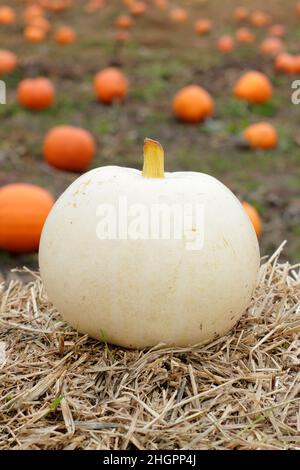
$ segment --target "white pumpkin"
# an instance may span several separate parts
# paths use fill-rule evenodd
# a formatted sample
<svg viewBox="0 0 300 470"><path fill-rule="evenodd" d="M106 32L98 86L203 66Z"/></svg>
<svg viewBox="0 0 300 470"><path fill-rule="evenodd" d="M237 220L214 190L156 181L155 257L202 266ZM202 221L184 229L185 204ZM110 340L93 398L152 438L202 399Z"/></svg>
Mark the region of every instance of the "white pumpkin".
<svg viewBox="0 0 300 470"><path fill-rule="evenodd" d="M194 172L163 173L163 150L157 142L147 139L145 143L143 172L133 169L111 166L94 169L78 178L59 198L48 217L41 236L39 259L42 279L49 296L65 320L81 332L116 345L132 348L141 348L163 343L176 346L184 346L207 342L228 332L246 310L256 283L260 257L257 238L251 223L241 204L229 189L213 177ZM173 218L169 216L173 209Z"/></svg>

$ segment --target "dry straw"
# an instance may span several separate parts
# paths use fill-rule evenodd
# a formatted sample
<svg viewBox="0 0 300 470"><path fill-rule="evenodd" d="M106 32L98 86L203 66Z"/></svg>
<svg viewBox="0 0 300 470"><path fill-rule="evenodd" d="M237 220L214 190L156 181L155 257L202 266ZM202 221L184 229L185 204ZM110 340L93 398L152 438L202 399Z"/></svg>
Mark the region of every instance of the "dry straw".
<svg viewBox="0 0 300 470"><path fill-rule="evenodd" d="M100 343L78 334L64 323L47 298L39 276L32 273L33 280L26 284L19 280L13 280L7 285L1 284L0 301L0 449L278 449L300 449L300 340L300 267L278 262L281 248L261 267L259 281L251 306L233 331L208 346L170 349L162 346L143 351L132 351Z"/></svg>

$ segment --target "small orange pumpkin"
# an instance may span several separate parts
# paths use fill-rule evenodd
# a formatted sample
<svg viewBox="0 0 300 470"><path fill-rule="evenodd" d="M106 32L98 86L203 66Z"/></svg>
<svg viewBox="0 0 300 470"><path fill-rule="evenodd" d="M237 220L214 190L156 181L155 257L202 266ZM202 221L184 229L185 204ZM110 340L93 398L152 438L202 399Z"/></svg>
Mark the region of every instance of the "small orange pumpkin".
<svg viewBox="0 0 300 470"><path fill-rule="evenodd" d="M120 15L116 20L115 24L117 28L124 29L128 29L132 27L134 23L132 18L128 15Z"/></svg>
<svg viewBox="0 0 300 470"><path fill-rule="evenodd" d="M219 38L217 45L218 50L223 53L230 53L234 48L234 42L233 38L229 35L224 35Z"/></svg>
<svg viewBox="0 0 300 470"><path fill-rule="evenodd" d="M22 80L19 85L17 91L17 97L20 104L26 108L33 110L42 110L50 107L53 103L55 95L54 87L49 79L40 77L41 78L26 79Z"/></svg>
<svg viewBox="0 0 300 470"><path fill-rule="evenodd" d="M46 37L46 35L45 31L38 27L34 26L27 26L24 31L24 37L27 42L35 43L43 41Z"/></svg>
<svg viewBox="0 0 300 470"><path fill-rule="evenodd" d="M44 223L54 203L54 199L50 193L44 189L35 185L18 183L20 184L10 184L0 188L0 249L18 253L33 252L38 250L40 237Z"/></svg>
<svg viewBox="0 0 300 470"><path fill-rule="evenodd" d="M81 128L70 126L59 126L50 130L45 137L43 148L44 157L48 164L57 168L68 171L79 172L86 170L90 163L95 153L96 147L93 136L86 130Z"/></svg>
<svg viewBox="0 0 300 470"><path fill-rule="evenodd" d="M248 126L243 132L243 136L251 148L258 149L270 149L276 147L278 140L277 133L274 127L270 123L266 122L260 122Z"/></svg>
<svg viewBox="0 0 300 470"><path fill-rule="evenodd" d="M144 14L147 9L147 4L143 2L139 1L134 1L134 2L129 8L130 11L132 15L137 16Z"/></svg>
<svg viewBox="0 0 300 470"><path fill-rule="evenodd" d="M0 75L2 75L13 72L15 69L17 65L17 56L12 52L7 50L1 49L0 50Z"/></svg>
<svg viewBox="0 0 300 470"><path fill-rule="evenodd" d="M109 67L99 72L96 76L94 80L94 91L99 101L108 104L112 103L114 101L122 101L127 98L128 88L128 82L125 76L121 71L114 67Z"/></svg>
<svg viewBox="0 0 300 470"><path fill-rule="evenodd" d="M273 92L272 85L270 81L266 75L260 72L256 71L249 71L240 77L236 83L234 87L234 94L237 98L245 100L251 103L264 103L268 101L271 97Z"/></svg>
<svg viewBox="0 0 300 470"><path fill-rule="evenodd" d="M262 222L260 217L257 211L252 205L247 202L244 201L242 205L245 211L250 219L252 223L258 239L261 235L262 231Z"/></svg>
<svg viewBox="0 0 300 470"><path fill-rule="evenodd" d="M294 73L299 74L300 72L300 56L298 53L296 56L295 54L293 58L294 64Z"/></svg>
<svg viewBox="0 0 300 470"><path fill-rule="evenodd" d="M16 15L14 9L8 6L3 6L1 7L0 8L0 24L8 25L13 24L16 20Z"/></svg>
<svg viewBox="0 0 300 470"><path fill-rule="evenodd" d="M249 16L249 12L247 8L242 6L238 6L234 11L233 16L235 20L235 21L240 22L247 20Z"/></svg>
<svg viewBox="0 0 300 470"><path fill-rule="evenodd" d="M128 42L128 41L130 37L129 32L124 30L117 30L114 34L114 38L116 42L120 43L124 43Z"/></svg>
<svg viewBox="0 0 300 470"><path fill-rule="evenodd" d="M296 72L296 64L294 56L288 53L282 52L284 53L281 53L276 57L274 65L276 70L283 72L289 75L295 74Z"/></svg>
<svg viewBox="0 0 300 470"><path fill-rule="evenodd" d="M285 27L281 24L274 24L269 28L269 32L270 36L275 37L281 38L285 36L286 32L286 31Z"/></svg>
<svg viewBox="0 0 300 470"><path fill-rule="evenodd" d="M76 33L73 28L72 28L68 26L62 26L56 31L55 36L55 40L58 44L63 45L68 45L74 43L76 40Z"/></svg>
<svg viewBox="0 0 300 470"><path fill-rule="evenodd" d="M261 28L266 26L270 23L271 19L271 16L268 14L260 10L255 10L250 16L250 21L253 26Z"/></svg>
<svg viewBox="0 0 300 470"><path fill-rule="evenodd" d="M236 39L237 42L241 43L250 44L254 42L255 40L255 35L249 29L245 27L242 27L237 30L235 35Z"/></svg>
<svg viewBox="0 0 300 470"><path fill-rule="evenodd" d="M183 88L176 94L174 98L172 107L173 111L177 118L185 122L190 123L196 123L200 122L209 117L213 115L214 107L213 101L210 95L206 90L199 86L195 85L190 85Z"/></svg>
<svg viewBox="0 0 300 470"><path fill-rule="evenodd" d="M168 8L168 0L154 0L154 3L157 8L164 11L165 10Z"/></svg>
<svg viewBox="0 0 300 470"><path fill-rule="evenodd" d="M29 26L40 29L46 33L47 33L50 31L51 27L50 22L45 18L41 16L36 16L38 17L34 17L29 23Z"/></svg>
<svg viewBox="0 0 300 470"><path fill-rule="evenodd" d="M277 55L283 51L284 47L282 42L280 38L274 37L266 37L262 42L259 49L261 53L265 55L269 55L273 56Z"/></svg>
<svg viewBox="0 0 300 470"><path fill-rule="evenodd" d="M170 14L170 18L172 22L180 24L186 22L188 18L188 12L183 8L179 8L179 7L171 10Z"/></svg>
<svg viewBox="0 0 300 470"><path fill-rule="evenodd" d="M195 30L197 34L202 35L208 34L211 31L212 27L212 23L209 19L203 18L204 19L200 19L195 22Z"/></svg>
<svg viewBox="0 0 300 470"><path fill-rule="evenodd" d="M28 23L34 19L35 18L41 16L43 16L43 9L41 6L37 5L31 5L27 7L26 8L23 14L23 18L26 23Z"/></svg>

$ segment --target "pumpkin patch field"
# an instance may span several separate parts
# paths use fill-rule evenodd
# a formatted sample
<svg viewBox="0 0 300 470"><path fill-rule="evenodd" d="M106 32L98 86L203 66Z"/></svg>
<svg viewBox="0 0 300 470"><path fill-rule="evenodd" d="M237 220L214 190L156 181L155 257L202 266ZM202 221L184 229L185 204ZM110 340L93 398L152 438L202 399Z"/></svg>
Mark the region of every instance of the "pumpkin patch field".
<svg viewBox="0 0 300 470"><path fill-rule="evenodd" d="M86 449L109 450L275 450L300 449L300 402L299 393L300 339L300 3L295 0L142 0L0 0L0 450L65 450Z"/></svg>

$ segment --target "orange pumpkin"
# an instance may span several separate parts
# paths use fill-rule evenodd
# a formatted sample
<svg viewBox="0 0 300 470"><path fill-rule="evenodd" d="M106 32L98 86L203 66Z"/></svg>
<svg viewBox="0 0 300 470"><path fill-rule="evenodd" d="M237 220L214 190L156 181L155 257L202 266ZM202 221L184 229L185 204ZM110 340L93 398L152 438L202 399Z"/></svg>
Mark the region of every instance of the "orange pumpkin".
<svg viewBox="0 0 300 470"><path fill-rule="evenodd" d="M108 104L112 103L114 101L123 101L127 97L128 89L128 82L126 78L123 73L116 68L110 67L99 72L96 76L94 80L94 91L99 101Z"/></svg>
<svg viewBox="0 0 300 470"><path fill-rule="evenodd" d="M199 86L195 85L191 85L183 88L175 95L173 102L173 111L177 118L185 122L190 123L196 123L200 122L209 117L213 115L214 107L213 101L210 95L206 90Z"/></svg>
<svg viewBox="0 0 300 470"><path fill-rule="evenodd" d="M242 6L238 6L234 11L233 15L234 19L238 22L241 22L247 20L249 16L249 12L248 9Z"/></svg>
<svg viewBox="0 0 300 470"><path fill-rule="evenodd" d="M15 12L12 7L7 6L4 6L0 7L0 24L9 25L15 22L16 20L16 16Z"/></svg>
<svg viewBox="0 0 300 470"><path fill-rule="evenodd" d="M27 42L36 43L45 40L46 36L46 35L45 31L38 27L32 26L27 26L24 31L24 37Z"/></svg>
<svg viewBox="0 0 300 470"><path fill-rule="evenodd" d="M36 28L38 28L47 33L50 31L51 27L50 23L48 20L41 16L38 16L34 18L29 22L29 26Z"/></svg>
<svg viewBox="0 0 300 470"><path fill-rule="evenodd" d="M276 57L274 65L276 70L283 72L289 75L295 74L297 69L296 64L295 58L293 55L283 52Z"/></svg>
<svg viewBox="0 0 300 470"><path fill-rule="evenodd" d="M19 184L10 184L0 188L0 249L18 253L38 251L39 241L44 223L55 201L49 192L40 187L34 185L21 183Z"/></svg>
<svg viewBox="0 0 300 470"><path fill-rule="evenodd" d="M235 35L237 42L249 44L254 42L255 40L255 36L248 28L244 27L242 27L237 30Z"/></svg>
<svg viewBox="0 0 300 470"><path fill-rule="evenodd" d="M26 108L33 110L41 110L45 109L49 107L53 104L55 95L54 87L49 79L40 77L42 78L25 79L21 81L18 87L17 92L17 97L20 104Z"/></svg>
<svg viewBox="0 0 300 470"><path fill-rule="evenodd" d="M284 47L282 42L279 38L273 37L268 37L264 39L260 45L260 52L264 54L265 55L270 55L274 56L282 52Z"/></svg>
<svg viewBox="0 0 300 470"><path fill-rule="evenodd" d="M157 8L161 10L166 10L168 7L168 0L154 0L154 3Z"/></svg>
<svg viewBox="0 0 300 470"><path fill-rule="evenodd" d="M269 149L274 148L277 144L278 139L277 137L277 133L274 127L270 124L266 122L260 122L248 126L243 132L243 136L251 148L258 149Z"/></svg>
<svg viewBox="0 0 300 470"><path fill-rule="evenodd" d="M210 32L212 28L212 22L208 19L200 19L195 22L195 29L196 33L200 35L204 35Z"/></svg>
<svg viewBox="0 0 300 470"><path fill-rule="evenodd" d="M271 19L270 15L262 11L258 10L255 10L250 16L250 21L253 26L258 27L264 27L268 25L270 23Z"/></svg>
<svg viewBox="0 0 300 470"><path fill-rule="evenodd" d="M217 45L218 50L223 53L230 53L234 48L234 42L233 38L229 35L224 35L219 38Z"/></svg>
<svg viewBox="0 0 300 470"><path fill-rule="evenodd" d="M73 28L72 28L68 26L62 26L56 31L55 36L55 40L58 44L63 45L68 45L74 43L76 40L76 34Z"/></svg>
<svg viewBox="0 0 300 470"><path fill-rule="evenodd" d="M136 16L140 16L140 15L144 14L147 8L147 7L146 3L139 1L135 1L129 8L132 15Z"/></svg>
<svg viewBox="0 0 300 470"><path fill-rule="evenodd" d="M297 16L300 17L300 2L297 2L296 6L295 4L295 11Z"/></svg>
<svg viewBox="0 0 300 470"><path fill-rule="evenodd" d="M115 24L117 28L124 29L128 29L132 27L134 23L132 18L130 16L126 15L121 15L116 19L116 23Z"/></svg>
<svg viewBox="0 0 300 470"><path fill-rule="evenodd" d="M85 7L85 11L88 13L93 13L99 10L105 6L105 0L89 0Z"/></svg>
<svg viewBox="0 0 300 470"><path fill-rule="evenodd" d="M44 4L45 8L55 13L59 13L70 8L73 4L73 0L47 0Z"/></svg>
<svg viewBox="0 0 300 470"><path fill-rule="evenodd" d="M299 74L300 72L300 55L298 54L296 55L294 55L293 60L294 64L293 65L294 69L294 73L297 74Z"/></svg>
<svg viewBox="0 0 300 470"><path fill-rule="evenodd" d="M121 43L125 43L129 40L130 36L128 32L123 30L119 30L115 32L114 37L115 41Z"/></svg>
<svg viewBox="0 0 300 470"><path fill-rule="evenodd" d="M188 14L186 10L184 8L180 8L178 7L179 8L174 8L170 13L170 18L172 22L181 24L186 22L188 18Z"/></svg>
<svg viewBox="0 0 300 470"><path fill-rule="evenodd" d="M262 230L262 224L261 219L257 211L252 205L247 202L243 201L243 207L245 211L249 217L253 225L255 231L258 238L261 236Z"/></svg>
<svg viewBox="0 0 300 470"><path fill-rule="evenodd" d="M29 5L25 10L23 14L23 18L26 23L28 23L34 19L35 18L41 16L43 16L43 9L41 6L37 5Z"/></svg>
<svg viewBox="0 0 300 470"><path fill-rule="evenodd" d="M94 139L90 133L84 129L71 126L58 126L49 131L45 138L43 148L44 157L48 164L57 168L68 171L79 172L86 170L90 163L95 153L96 147Z"/></svg>
<svg viewBox="0 0 300 470"><path fill-rule="evenodd" d="M285 36L286 32L286 31L285 27L281 24L274 24L269 28L269 32L270 36L274 37L278 37L281 38Z"/></svg>
<svg viewBox="0 0 300 470"><path fill-rule="evenodd" d="M266 75L260 72L256 71L249 71L240 77L240 78L236 83L234 87L234 94L237 98L245 100L251 103L263 103L267 101L271 98L273 90L272 89L272 85L270 81Z"/></svg>
<svg viewBox="0 0 300 470"><path fill-rule="evenodd" d="M7 50L1 49L0 50L0 75L10 73L14 71L17 65L17 56L12 52Z"/></svg>

